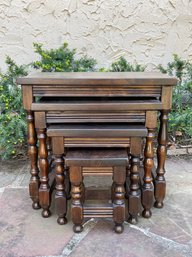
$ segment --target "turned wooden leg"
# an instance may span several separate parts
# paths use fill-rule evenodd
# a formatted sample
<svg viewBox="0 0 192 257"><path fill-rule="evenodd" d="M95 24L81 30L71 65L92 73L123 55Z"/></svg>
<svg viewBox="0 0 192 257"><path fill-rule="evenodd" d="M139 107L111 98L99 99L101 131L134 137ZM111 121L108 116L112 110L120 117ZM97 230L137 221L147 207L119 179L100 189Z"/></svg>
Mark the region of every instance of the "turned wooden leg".
<svg viewBox="0 0 192 257"><path fill-rule="evenodd" d="M55 203L56 207L56 211L58 215L58 219L57 220L58 224L62 225L67 223L66 215L67 211L67 202L65 189L64 176L64 161L62 155L60 154L61 155L56 155L55 158L54 162L55 164L55 170L56 184Z"/></svg>
<svg viewBox="0 0 192 257"><path fill-rule="evenodd" d="M126 168L126 175L125 190L125 198L127 198L128 200L129 196L129 192L130 188L129 189L130 179L130 174L131 164L130 166L131 160L131 156L129 152L128 154L129 162L127 167Z"/></svg>
<svg viewBox="0 0 192 257"><path fill-rule="evenodd" d="M83 208L81 200L82 196L82 191L81 193L82 185L82 174L81 167L72 166L71 168L70 166L70 172L71 190L72 199L71 212L72 221L74 225L73 229L75 233L80 233L83 229L82 223L83 221Z"/></svg>
<svg viewBox="0 0 192 257"><path fill-rule="evenodd" d="M154 156L153 144L154 134L155 129L148 128L148 135L147 135L145 148L144 155L144 176L143 181L144 181L142 189L142 204L144 209L142 213L143 217L147 218L151 217L151 209L153 202L153 195L154 193L152 179L152 170L154 162L153 160Z"/></svg>
<svg viewBox="0 0 192 257"><path fill-rule="evenodd" d="M69 175L69 169L66 165L64 168L65 180L65 187L67 199L68 201L71 197L71 193L70 195L71 191L71 185Z"/></svg>
<svg viewBox="0 0 192 257"><path fill-rule="evenodd" d="M32 112L27 110L28 133L28 153L31 164L31 168L30 170L31 176L29 184L29 193L32 200L33 201L32 206L34 209L38 209L40 208L39 201L39 183L40 185L39 176L39 171L37 163L38 158L37 141L36 132L34 126L34 117Z"/></svg>
<svg viewBox="0 0 192 257"><path fill-rule="evenodd" d="M138 220L138 215L140 211L140 193L139 178L140 164L140 160L139 156L133 156L131 160L130 179L130 188L128 196L128 211L129 215L128 222L132 224L137 224Z"/></svg>
<svg viewBox="0 0 192 257"><path fill-rule="evenodd" d="M115 186L114 192L113 211L113 218L115 225L115 232L118 233L122 233L124 228L123 225L125 218L125 206L124 197L125 191L124 186L126 174L126 167L122 167L120 166L118 167L114 167L113 174L113 179Z"/></svg>
<svg viewBox="0 0 192 257"><path fill-rule="evenodd" d="M50 189L48 181L49 181L48 174L49 170L48 155L46 143L46 136L45 129L38 129L37 131L39 142L39 164L41 177L40 178L40 182L41 182L39 190L39 199L41 207L43 208L42 215L45 218L50 216L50 209L49 211L50 203Z"/></svg>
<svg viewBox="0 0 192 257"><path fill-rule="evenodd" d="M160 128L158 136L158 140L157 157L157 162L156 177L154 182L155 184L155 201L156 199L154 206L158 208L162 208L163 206L163 201L165 197L166 191L166 183L164 175L165 173L165 165L166 155L167 147L166 149L167 144L167 140L168 136L167 137L168 131L167 133L168 119L168 115L169 111L167 110L163 110L162 112L161 110L160 123Z"/></svg>

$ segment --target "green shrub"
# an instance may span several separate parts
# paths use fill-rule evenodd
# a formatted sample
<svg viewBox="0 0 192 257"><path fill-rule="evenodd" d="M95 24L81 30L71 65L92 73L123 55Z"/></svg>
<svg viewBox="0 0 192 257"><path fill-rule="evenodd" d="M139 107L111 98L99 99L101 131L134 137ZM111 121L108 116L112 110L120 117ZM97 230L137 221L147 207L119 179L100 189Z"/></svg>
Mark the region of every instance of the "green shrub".
<svg viewBox="0 0 192 257"><path fill-rule="evenodd" d="M23 154L26 144L27 129L25 112L22 106L21 88L16 83L16 77L27 75L27 65L18 66L11 58L7 57L6 61L7 67L7 72L3 73L0 73L0 157L3 159L16 156ZM183 136L181 141L186 139L191 141L192 137L192 79L192 64L189 62L180 58L175 54L172 62L168 63L167 67L165 68L160 65L158 67L162 72L177 76L179 80L178 85L174 88L173 97L173 108L169 118L170 123L169 128L170 136L175 137L177 131L182 132ZM35 52L39 54L41 58L40 61L36 61L31 65L35 68L44 71L57 72L66 71L70 72L87 71L96 71L95 67L96 63L95 59L86 56L79 59L75 58L75 49L70 50L67 43L56 49L44 50L42 44L34 43ZM144 71L146 67L137 63L133 64L129 63L123 56L117 62L112 63L109 69L102 68L98 71L110 71L122 72L127 71Z"/></svg>
<svg viewBox="0 0 192 257"><path fill-rule="evenodd" d="M36 69L41 69L44 73L45 71L50 72L78 72L95 71L96 60L92 58L85 56L79 59L76 59L75 56L76 50L74 49L69 49L67 43L65 43L60 47L56 49L44 50L42 44L34 43L34 46L35 52L39 54L41 58L40 61L35 61L32 66Z"/></svg>
<svg viewBox="0 0 192 257"><path fill-rule="evenodd" d="M11 58L7 57L6 62L8 68L6 73L0 73L0 157L4 159L8 158L12 156L17 156L23 152L24 146L26 141L25 136L26 138L26 128L27 130L26 121L26 117L25 112L22 106L21 89L16 83L16 78L19 76L23 76L27 75L27 66L18 66Z"/></svg>
<svg viewBox="0 0 192 257"><path fill-rule="evenodd" d="M183 60L175 54L173 57L173 61L168 63L167 67L163 68L160 64L158 67L163 73L167 73L170 75L175 75L178 79L178 83L176 87L174 87L173 94L173 103L172 110L169 116L169 130L170 134L174 137L180 132L182 133L182 138L180 138L180 141L185 141L183 140L191 141L192 137L192 65L189 61Z"/></svg>
<svg viewBox="0 0 192 257"><path fill-rule="evenodd" d="M124 57L120 57L117 61L112 63L110 68L109 71L114 72L132 72L130 71L135 72L143 72L145 70L145 66L143 66L137 63L133 64L132 64L128 62L127 61Z"/></svg>

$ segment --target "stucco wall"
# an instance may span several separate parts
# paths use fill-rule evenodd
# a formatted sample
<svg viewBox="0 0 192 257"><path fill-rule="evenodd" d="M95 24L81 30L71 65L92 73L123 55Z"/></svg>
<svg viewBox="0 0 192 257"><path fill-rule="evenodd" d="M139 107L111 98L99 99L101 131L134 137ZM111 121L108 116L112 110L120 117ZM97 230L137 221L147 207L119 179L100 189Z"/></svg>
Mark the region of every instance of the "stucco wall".
<svg viewBox="0 0 192 257"><path fill-rule="evenodd" d="M149 69L154 68L155 64L161 63L165 64L170 60L173 53L177 53L185 58L192 58L192 0L122 0L33 0L0 0L0 67L4 68L5 55L9 55L20 63L28 63L37 58L32 46L32 42L41 42L48 48L54 48L60 46L64 41L68 42L70 47L77 48L78 54L87 54L97 59L100 66L107 66L119 57L123 55L132 62L136 60L141 63L147 64Z"/></svg>

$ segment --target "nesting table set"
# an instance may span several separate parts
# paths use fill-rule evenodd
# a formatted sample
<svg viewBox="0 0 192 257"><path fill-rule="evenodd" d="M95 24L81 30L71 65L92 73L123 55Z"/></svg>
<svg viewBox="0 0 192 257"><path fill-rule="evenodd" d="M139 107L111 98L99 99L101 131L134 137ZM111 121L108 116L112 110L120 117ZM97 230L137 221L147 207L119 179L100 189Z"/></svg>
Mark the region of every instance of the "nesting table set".
<svg viewBox="0 0 192 257"><path fill-rule="evenodd" d="M28 152L31 164L31 176L29 184L29 191L33 204L34 209L42 208L42 217L50 217L51 194L55 189L55 209L58 215L57 223L66 224L67 203L71 195L71 216L75 232L81 232L83 228L82 224L85 218L95 218L109 217L113 218L115 225L115 232L119 233L123 232L123 223L125 219L125 198L128 203L128 221L133 224L137 223L142 208L142 217L151 218L151 209L153 205L162 209L166 191L165 168L168 116L172 103L172 88L178 83L176 79L165 74L154 72L111 72L103 73L99 72L55 73L42 72L29 75L29 76L17 79L17 83L22 85L23 105L27 112L28 132ZM84 182L85 176L102 176L112 176L112 183L110 188L88 188ZM156 132L158 116L160 111L160 122L158 134L157 161L157 167L155 171L153 160L154 156L153 143Z"/></svg>

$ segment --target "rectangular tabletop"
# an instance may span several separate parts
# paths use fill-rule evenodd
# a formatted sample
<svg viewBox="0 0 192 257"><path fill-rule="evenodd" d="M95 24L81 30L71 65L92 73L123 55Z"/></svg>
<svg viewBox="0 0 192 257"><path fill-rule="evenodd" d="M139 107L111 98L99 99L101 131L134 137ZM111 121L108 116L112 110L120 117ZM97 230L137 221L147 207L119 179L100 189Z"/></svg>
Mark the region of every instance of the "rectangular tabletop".
<svg viewBox="0 0 192 257"><path fill-rule="evenodd" d="M50 84L54 86L63 84L68 85L100 85L154 85L152 86L159 85L166 85L168 86L177 84L177 79L166 74L163 74L159 72L37 72L24 77L16 79L18 84L27 85L50 85Z"/></svg>

